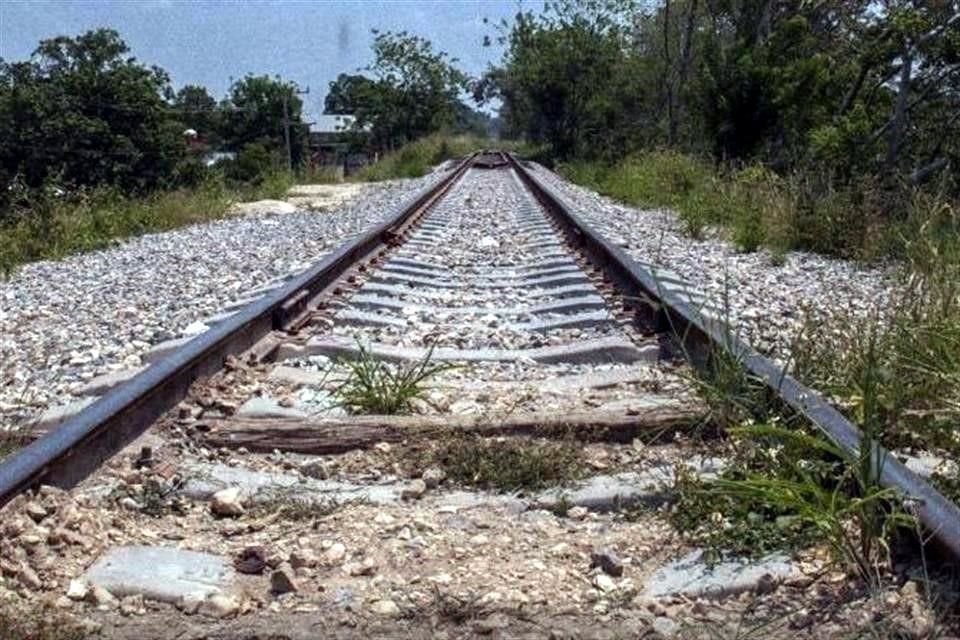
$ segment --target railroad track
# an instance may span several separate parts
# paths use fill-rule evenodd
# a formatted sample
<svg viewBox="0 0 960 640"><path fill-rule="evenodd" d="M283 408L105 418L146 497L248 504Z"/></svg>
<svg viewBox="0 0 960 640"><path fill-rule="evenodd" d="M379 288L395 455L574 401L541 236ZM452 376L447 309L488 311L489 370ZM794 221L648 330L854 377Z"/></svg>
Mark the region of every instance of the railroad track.
<svg viewBox="0 0 960 640"><path fill-rule="evenodd" d="M725 463L696 443L672 438L675 432L699 426L704 413L690 384L689 367L703 367L719 348L736 352L749 372L770 387L784 405L807 418L850 452L859 446L858 431L820 397L734 338L698 296L672 275L635 262L588 225L538 175L543 170L501 153L484 151L453 164L430 185L365 234L349 242L313 268L221 319L209 332L182 344L159 345L155 364L117 386L0 465L0 505L43 483L99 495L120 485L127 498L96 507L139 515L148 502L145 486L165 485L153 498L168 505L172 499L206 504L223 517L274 507L274 514L353 504L406 544L432 532L437 525L393 527L405 511L449 514L485 509L502 521L469 525L482 547L473 573L480 577L483 557L517 542L490 543L486 528L508 537L510 519L548 509L579 522L587 511L616 511L635 504L659 504L678 464L694 474L713 474ZM484 437L514 436L575 441L587 460L581 479L566 488L534 487L504 496L465 489L436 462L463 454L463 441L436 454L453 432ZM394 364L404 370L438 366L425 396L412 399L415 415L347 415L335 392L355 372L344 361ZM346 564L338 542L323 541L319 559L298 544L287 568L273 569L271 588L277 592L318 578L319 567L340 566L352 585L390 567L400 574L414 565L359 547L370 532L340 521L343 531L326 533L347 540ZM883 466L883 481L913 499L924 527L951 553L960 557L960 510L891 457ZM600 535L586 524L571 537L582 541L598 535L631 550L637 563L660 556L655 536L668 536L661 518L653 517ZM188 562L212 563L213 583L228 579L224 541L191 517L186 536L191 548L213 554ZM472 555L455 544L433 559L434 585L456 582L440 559L473 567ZM275 518L260 529L220 531L227 539L263 530L285 538L300 530L293 516L288 530ZM254 565L268 561L264 537L254 535L241 553ZM399 598L382 595L371 607L389 618ZM602 578L589 587L602 595L627 590ZM594 563L613 563L605 575L622 576L620 560L600 557ZM111 548L95 565L108 582ZM182 595L141 589L149 597L172 602ZM144 543L133 525L117 540ZM512 461L515 452L503 448L492 453ZM572 455L568 445L547 455ZM652 543L637 547L630 536Z"/></svg>

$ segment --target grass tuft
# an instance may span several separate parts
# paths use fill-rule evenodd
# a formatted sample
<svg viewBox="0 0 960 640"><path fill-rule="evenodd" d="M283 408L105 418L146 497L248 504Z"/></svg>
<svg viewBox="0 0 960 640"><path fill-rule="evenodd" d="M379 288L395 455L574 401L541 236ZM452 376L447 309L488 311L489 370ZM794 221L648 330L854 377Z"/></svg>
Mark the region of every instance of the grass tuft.
<svg viewBox="0 0 960 640"><path fill-rule="evenodd" d="M376 358L361 344L357 358L340 361L349 371L348 377L335 391L342 405L353 413L364 414L391 415L409 413L412 409L412 401L423 396L428 380L439 373L454 368L450 363L432 363L433 346L428 350L423 359L415 363L396 365L388 364Z"/></svg>
<svg viewBox="0 0 960 640"><path fill-rule="evenodd" d="M524 438L500 438L490 439L474 435L458 434L445 439L430 453L431 463L443 466L448 478L456 482L485 489L506 492L522 490L532 491L565 484L575 480L582 476L585 467L581 458L580 450L573 442L541 441Z"/></svg>
<svg viewBox="0 0 960 640"><path fill-rule="evenodd" d="M292 522L298 522L322 519L344 508L366 504L366 498L362 497L350 499L338 500L334 498L310 498L292 488L274 488L261 493L250 512L255 517L267 517Z"/></svg>

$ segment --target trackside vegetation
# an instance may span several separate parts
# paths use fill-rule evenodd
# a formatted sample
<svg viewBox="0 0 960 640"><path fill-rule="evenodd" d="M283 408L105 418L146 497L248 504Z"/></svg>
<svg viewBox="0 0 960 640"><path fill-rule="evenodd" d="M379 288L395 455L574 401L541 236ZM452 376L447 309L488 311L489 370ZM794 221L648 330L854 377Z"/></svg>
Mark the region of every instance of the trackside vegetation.
<svg viewBox="0 0 960 640"><path fill-rule="evenodd" d="M108 246L114 239L222 217L228 201L281 196L292 182L330 181L336 174L317 165L308 145L308 126L300 86L276 76L248 74L232 83L226 95L217 101L203 86L187 85L175 90L166 71L130 56L130 49L117 31L103 27L74 36L60 35L42 40L28 60L0 62L0 274L6 274L18 264ZM325 111L356 116L356 129L342 133L351 151L379 155L438 131L484 135L491 117L470 108L460 100L468 78L426 39L406 33L381 32L372 37L373 61L363 76L343 74L332 84ZM407 152L386 172L406 176L424 173L430 164L452 152L439 148L423 155ZM464 154L470 143L454 144Z"/></svg>

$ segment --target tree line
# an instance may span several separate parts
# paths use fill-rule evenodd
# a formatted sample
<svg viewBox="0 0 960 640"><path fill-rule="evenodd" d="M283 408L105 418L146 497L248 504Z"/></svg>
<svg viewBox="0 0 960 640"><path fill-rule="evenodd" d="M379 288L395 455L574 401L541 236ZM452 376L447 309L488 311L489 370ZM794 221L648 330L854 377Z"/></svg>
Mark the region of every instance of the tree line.
<svg viewBox="0 0 960 640"><path fill-rule="evenodd" d="M669 147L733 162L761 162L779 173L801 168L842 182L869 174L890 188L955 178L960 155L960 2L941 0L661 0L657 2L584 0L547 3L545 12L520 12L512 22L498 25L495 35L505 47L503 59L472 86L478 101L501 100L501 116L508 134L547 144L554 157L616 159L642 149Z"/></svg>
<svg viewBox="0 0 960 640"><path fill-rule="evenodd" d="M210 177L201 153L212 149L237 153L235 160L223 162L219 170L227 180L256 182L265 172L285 167L288 153L294 167L302 166L307 160L308 125L297 83L277 77L249 74L231 84L226 96L217 101L205 87L190 84L174 91L168 72L135 59L117 31L100 28L74 37L60 36L41 41L29 60L12 62L0 59L0 221L11 217L13 209L29 208L30 202L45 191L70 192L87 187L109 185L131 195L196 183ZM443 128L482 131L486 120L460 101L468 80L445 53L434 52L429 41L406 33L374 33L374 61L365 71L368 75L341 76L332 84L326 102L327 112L356 114L355 148L387 150Z"/></svg>

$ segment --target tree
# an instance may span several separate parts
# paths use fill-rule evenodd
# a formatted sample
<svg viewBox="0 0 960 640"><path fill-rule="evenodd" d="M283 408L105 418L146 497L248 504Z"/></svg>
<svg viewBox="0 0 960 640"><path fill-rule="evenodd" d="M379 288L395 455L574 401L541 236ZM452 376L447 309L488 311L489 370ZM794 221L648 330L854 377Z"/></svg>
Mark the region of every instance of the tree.
<svg viewBox="0 0 960 640"><path fill-rule="evenodd" d="M302 163L305 157L308 132L307 126L302 119L302 102L297 93L297 85L277 77L247 75L242 79L234 82L222 106L224 110L221 134L227 147L238 152L245 144L260 143L278 158L285 156L285 122L289 122L289 131L292 161L295 166Z"/></svg>
<svg viewBox="0 0 960 640"><path fill-rule="evenodd" d="M379 89L376 82L363 75L340 73L335 81L330 82L329 89L324 102L324 114L354 114L358 111L369 110L376 102Z"/></svg>
<svg viewBox="0 0 960 640"><path fill-rule="evenodd" d="M643 135L642 120L651 100L650 83L642 80L649 75L646 61L628 54L630 26L623 18L619 7L587 6L581 12L579 5L551 5L551 14L519 13L503 40L507 47L502 67L491 69L474 87L476 97L486 101L496 97L504 102L500 115L507 121L507 129L535 141L548 143L559 157L600 155L611 157L623 153Z"/></svg>
<svg viewBox="0 0 960 640"><path fill-rule="evenodd" d="M443 52L435 52L429 40L403 32L395 33L375 33L373 48L375 60L366 70L375 76L375 90L370 90L371 100L360 105L355 112L358 126L370 128L374 144L381 148L391 148L454 124L458 112L459 96L467 87L467 76L454 66L456 61Z"/></svg>
<svg viewBox="0 0 960 640"><path fill-rule="evenodd" d="M62 36L42 41L29 61L14 63L0 62L0 177L4 196L10 181L17 179L29 188L38 188L51 179L66 187L112 183L129 192L155 188L166 180L185 151L180 129L171 118L165 98L170 92L168 76L160 68L144 66L128 55L129 49L115 30L99 29L74 37Z"/></svg>
<svg viewBox="0 0 960 640"><path fill-rule="evenodd" d="M219 130L222 126L220 110L216 101L208 92L206 88L198 85L186 85L177 92L172 102L175 117L187 128L193 128L212 145L217 145L219 138Z"/></svg>

